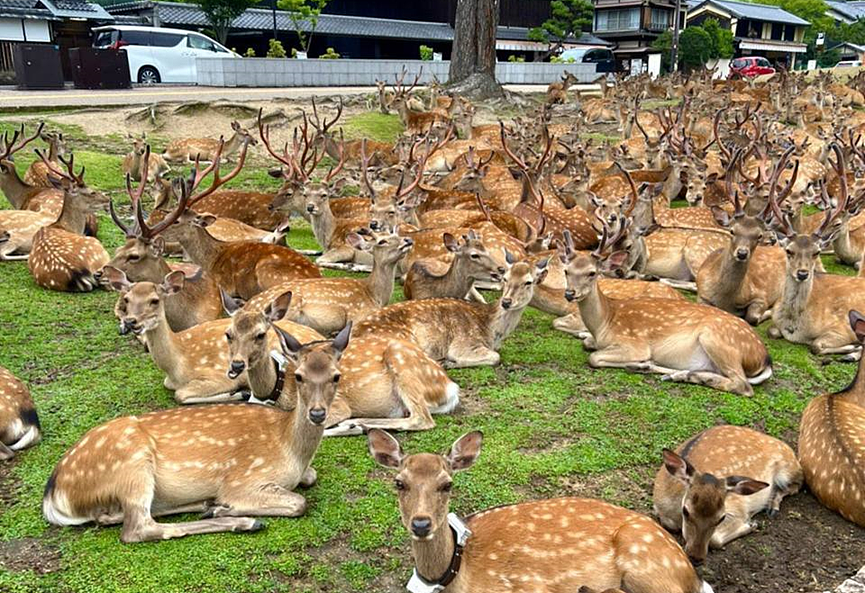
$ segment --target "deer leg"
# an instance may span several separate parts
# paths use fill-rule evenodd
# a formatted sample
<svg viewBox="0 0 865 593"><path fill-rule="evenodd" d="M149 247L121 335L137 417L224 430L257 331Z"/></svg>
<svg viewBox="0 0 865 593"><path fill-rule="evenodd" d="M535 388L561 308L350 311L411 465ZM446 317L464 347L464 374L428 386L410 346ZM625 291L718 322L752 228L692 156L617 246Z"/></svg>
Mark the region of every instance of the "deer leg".
<svg viewBox="0 0 865 593"><path fill-rule="evenodd" d="M626 347L622 345L613 345L591 353L589 360L589 365L594 368L629 368L631 369L646 368L651 364L650 359L650 353L648 349L639 347L634 348Z"/></svg>
<svg viewBox="0 0 865 593"><path fill-rule="evenodd" d="M752 523L732 518L728 516L715 531L710 541L711 548L716 549L721 549L728 543L753 531L755 527Z"/></svg>
<svg viewBox="0 0 865 593"><path fill-rule="evenodd" d="M15 452L7 446L0 440L0 461L8 460L15 456Z"/></svg>
<svg viewBox="0 0 865 593"><path fill-rule="evenodd" d="M725 344L715 343L716 337L711 333L703 333L698 336L698 347L701 348L718 372L707 370L683 370L672 373L665 378L669 380L703 385L715 389L749 396L753 394L753 389L748 381L736 352L730 352Z"/></svg>
<svg viewBox="0 0 865 593"><path fill-rule="evenodd" d="M846 337L833 334L829 334L819 338L812 343L811 347L812 353L819 355L842 354L849 354L853 352L861 350L861 345L850 344Z"/></svg>
<svg viewBox="0 0 865 593"><path fill-rule="evenodd" d="M487 302L484 298L480 293L475 286L473 286L468 292L466 296L466 300L472 301L485 304Z"/></svg>
<svg viewBox="0 0 865 593"><path fill-rule="evenodd" d="M591 335L583 322L579 313L569 313L571 314L556 318L553 322L554 329L573 335L581 340Z"/></svg>
<svg viewBox="0 0 865 593"><path fill-rule="evenodd" d="M299 486L306 488L312 487L317 481L317 473L315 469L311 467L307 467L300 479Z"/></svg>
<svg viewBox="0 0 865 593"><path fill-rule="evenodd" d="M748 323L752 325L758 325L767 319L771 318L772 311L767 309L766 303L761 302L752 302L748 307L745 314L745 318Z"/></svg>
<svg viewBox="0 0 865 593"><path fill-rule="evenodd" d="M16 254L14 255L10 253L0 253L0 260L7 261L20 261L29 259L29 254Z"/></svg>
<svg viewBox="0 0 865 593"><path fill-rule="evenodd" d="M500 361L500 355L496 352L482 345L476 344L467 344L455 341L450 346L444 366L446 368L462 368L476 366L496 366Z"/></svg>
<svg viewBox="0 0 865 593"><path fill-rule="evenodd" d="M339 247L327 250L316 260L319 263L330 263L351 262L355 262L355 253L354 249L346 245L346 246Z"/></svg>
<svg viewBox="0 0 865 593"><path fill-rule="evenodd" d="M134 543L150 541L158 541L183 537L189 535L226 532L249 532L263 529L263 523L251 517L229 517L199 520L182 523L171 523L167 524L157 523L145 508L134 507L125 511L123 525L121 532L121 540L125 543Z"/></svg>
<svg viewBox="0 0 865 593"><path fill-rule="evenodd" d="M212 507L205 513L204 517L231 517L272 516L295 517L301 516L305 513L307 504L303 496L275 483L264 484L254 491L245 490L234 494L221 497L217 504Z"/></svg>
<svg viewBox="0 0 865 593"><path fill-rule="evenodd" d="M219 392L220 389L225 389L226 385L212 381L202 380L195 380L188 383L175 391L175 399L178 403L183 404L215 403L235 401L240 401L245 399L243 391L235 391Z"/></svg>
<svg viewBox="0 0 865 593"><path fill-rule="evenodd" d="M156 507L151 509L150 516L155 518L160 517L188 513L200 513L205 511L208 507L207 503L201 501L175 507L170 507L160 508ZM125 515L122 510L107 510L95 516L95 521L98 525L103 526L116 525L124 522Z"/></svg>
<svg viewBox="0 0 865 593"><path fill-rule="evenodd" d="M329 428L333 427L351 418L351 409L347 401L338 395L334 400L328 411L328 413L325 425L325 434Z"/></svg>

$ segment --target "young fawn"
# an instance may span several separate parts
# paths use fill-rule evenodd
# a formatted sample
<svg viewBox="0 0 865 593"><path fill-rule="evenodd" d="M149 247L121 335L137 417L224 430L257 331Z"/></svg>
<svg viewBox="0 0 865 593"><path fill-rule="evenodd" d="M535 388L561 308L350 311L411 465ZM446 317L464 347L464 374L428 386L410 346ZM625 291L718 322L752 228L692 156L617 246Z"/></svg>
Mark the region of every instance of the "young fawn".
<svg viewBox="0 0 865 593"><path fill-rule="evenodd" d="M824 505L838 512L848 520L861 526L865 526L865 444L861 438L865 427L865 364L860 359L858 371L851 385L839 392L813 398L803 413L800 427L798 452L807 484L811 490ZM850 325L859 343L865 343L865 317L857 311L851 310L848 315Z"/></svg>
<svg viewBox="0 0 865 593"><path fill-rule="evenodd" d="M357 325L356 337L367 335L388 335L415 342L432 359L443 362L448 367L461 367L497 365L500 360L499 349L503 340L513 332L532 297L534 290L544 279L548 262L544 259L536 264L511 261L501 298L491 303L472 303L455 299L429 299L399 302L371 314Z"/></svg>
<svg viewBox="0 0 865 593"><path fill-rule="evenodd" d="M37 412L28 388L7 369L0 367L0 460L9 460L19 451L36 444L41 440L41 428Z"/></svg>
<svg viewBox="0 0 865 593"><path fill-rule="evenodd" d="M235 120L231 125L233 133L227 141L221 139L205 138L194 138L171 140L162 156L166 161L199 161L213 162L217 157L227 158L236 152L243 149L250 144L255 145L257 141L252 135Z"/></svg>
<svg viewBox="0 0 865 593"><path fill-rule="evenodd" d="M672 537L647 516L594 499L566 498L536 501L493 508L473 514L462 520L449 511L454 474L471 467L479 457L483 437L480 432L470 432L456 441L447 455L422 454L406 455L394 437L381 430L371 429L368 435L370 453L376 462L396 473L395 481L402 524L410 534L415 570L407 589L414 592L443 591L450 593L474 593L484 591L509 591L513 593L576 591L582 586L604 589L619 587L635 593L711 593L712 588L698 577L687 557Z"/></svg>
<svg viewBox="0 0 865 593"><path fill-rule="evenodd" d="M600 254L580 255L567 249L562 255L568 287L565 296L569 301L579 303L580 314L591 335L585 342L587 348L593 350L588 362L593 368L609 367L664 374L666 379L700 384L720 390L749 395L753 392L751 385L760 383L772 376L771 361L765 346L757 335L745 321L712 307L667 299L643 298L614 301L598 289L598 275L608 266L615 267L626 258L625 252L616 252L609 256L607 264L599 260Z"/></svg>
<svg viewBox="0 0 865 593"><path fill-rule="evenodd" d="M68 173L64 174L57 170L53 170L50 178L64 193L63 208L56 221L38 230L33 237L28 260L28 268L37 285L51 290L78 292L93 291L99 284L96 274L111 258L97 238L83 236L88 215L108 205L107 196L86 186L84 182L84 168L76 175L72 156L69 161L65 161Z"/></svg>
<svg viewBox="0 0 865 593"><path fill-rule="evenodd" d="M506 272L506 268L498 264L489 253L481 240L474 230L470 230L460 241L448 232L442 235L446 249L454 255L450 264L444 261L433 259L415 261L409 270L404 281L403 291L406 299L454 298L459 299L465 298L472 290L475 280L501 282Z"/></svg>
<svg viewBox="0 0 865 593"><path fill-rule="evenodd" d="M782 441L748 428L733 426L717 426L703 431L682 444L675 452L665 449L663 453L664 466L659 470L655 479L653 496L655 512L664 528L683 534L685 552L696 562L705 561L709 548L720 549L731 541L748 534L755 528L750 518L764 510L773 515L779 511L782 498L799 492L803 481L802 469L793 450Z"/></svg>
<svg viewBox="0 0 865 593"><path fill-rule="evenodd" d="M395 270L397 265L412 247L412 240L390 233L372 233L368 240L355 232L347 237L348 243L356 248L372 254L373 258L373 270L365 279L343 278L323 278L295 280L281 283L253 297L248 304L249 308L260 309L278 294L290 290L294 296L286 318L311 327L325 335L335 333L351 321L358 321L370 313L387 305L390 301L393 292Z"/></svg>
<svg viewBox="0 0 865 593"><path fill-rule="evenodd" d="M292 490L300 486L312 486L318 477L311 464L321 440L328 410L334 398L340 373L339 360L348 343L350 327L331 341L300 344L293 336L278 330L283 354L294 362L297 398L294 410L286 411L268 406L243 404L220 404L169 410L118 418L89 431L59 462L46 486L41 510L48 523L65 526L94 522L101 525L122 523L121 540L125 542L155 541L204 533L257 531L263 525L255 516L297 517L305 514L306 498ZM203 519L177 523L158 523L154 517L189 512L204 512Z"/></svg>

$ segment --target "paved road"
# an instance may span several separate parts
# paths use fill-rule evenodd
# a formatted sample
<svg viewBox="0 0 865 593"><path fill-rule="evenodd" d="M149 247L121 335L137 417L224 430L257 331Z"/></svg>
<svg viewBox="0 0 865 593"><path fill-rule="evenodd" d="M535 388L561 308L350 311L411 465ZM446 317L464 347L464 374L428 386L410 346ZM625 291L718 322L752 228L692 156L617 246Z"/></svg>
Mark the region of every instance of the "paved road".
<svg viewBox="0 0 865 593"><path fill-rule="evenodd" d="M235 101L256 100L267 100L279 98L301 98L315 95L350 94L370 94L376 92L375 87L327 87L305 88L228 88L160 85L151 87L138 87L127 90L85 90L69 88L64 90L20 91L12 87L0 87L0 109L27 107L83 107L101 105L135 105L168 102L229 100ZM507 89L519 92L543 92L547 85L506 85Z"/></svg>

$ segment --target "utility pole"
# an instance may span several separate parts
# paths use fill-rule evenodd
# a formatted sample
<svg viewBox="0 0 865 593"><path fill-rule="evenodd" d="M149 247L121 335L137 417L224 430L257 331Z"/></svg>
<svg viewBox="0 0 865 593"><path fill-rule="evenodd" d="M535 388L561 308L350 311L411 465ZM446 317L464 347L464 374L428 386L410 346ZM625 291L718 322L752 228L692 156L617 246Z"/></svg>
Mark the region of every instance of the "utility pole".
<svg viewBox="0 0 865 593"><path fill-rule="evenodd" d="M674 18L674 24L671 48L671 54L670 58L671 62L671 71L673 72L677 71L678 67L677 59L678 55L679 36L680 26L681 0L676 0Z"/></svg>
<svg viewBox="0 0 865 593"><path fill-rule="evenodd" d="M273 39L276 40L277 38L277 0L271 0L272 13L273 27Z"/></svg>

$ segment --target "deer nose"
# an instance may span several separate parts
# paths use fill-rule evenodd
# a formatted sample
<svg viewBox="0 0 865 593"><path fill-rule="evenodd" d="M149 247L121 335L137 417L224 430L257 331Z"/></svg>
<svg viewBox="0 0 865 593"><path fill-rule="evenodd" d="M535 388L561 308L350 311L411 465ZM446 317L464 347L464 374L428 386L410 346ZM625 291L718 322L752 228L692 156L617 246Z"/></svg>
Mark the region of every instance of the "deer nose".
<svg viewBox="0 0 865 593"><path fill-rule="evenodd" d="M418 537L426 537L431 533L432 520L428 517L414 517L411 522L411 530L414 535Z"/></svg>
<svg viewBox="0 0 865 593"><path fill-rule="evenodd" d="M744 261L748 258L749 254L749 250L745 248L738 248L736 252L736 256L738 260L743 261Z"/></svg>
<svg viewBox="0 0 865 593"><path fill-rule="evenodd" d="M689 553L688 555L691 561L692 565L697 566L698 566L702 565L705 559L705 557L699 557Z"/></svg>
<svg viewBox="0 0 865 593"><path fill-rule="evenodd" d="M379 224L377 220L371 220L369 223L369 228L372 230L378 230L379 226Z"/></svg>
<svg viewBox="0 0 865 593"><path fill-rule="evenodd" d="M507 310L508 309L512 306L512 299L508 297L505 297L501 299L501 304L502 308Z"/></svg>
<svg viewBox="0 0 865 593"><path fill-rule="evenodd" d="M315 209L315 206L311 204L309 206L308 204L306 209L308 213L314 213Z"/></svg>
<svg viewBox="0 0 865 593"><path fill-rule="evenodd" d="M125 319L121 321L120 328L120 335L126 335L131 331L137 333L137 325L135 320L127 320Z"/></svg>
<svg viewBox="0 0 865 593"><path fill-rule="evenodd" d="M313 408L309 410L309 418L312 423L317 425L321 425L324 421L326 417L326 410L323 408Z"/></svg>
<svg viewBox="0 0 865 593"><path fill-rule="evenodd" d="M565 298L570 302L574 301L576 297L576 293L575 291L571 289L567 289L564 294Z"/></svg>
<svg viewBox="0 0 865 593"><path fill-rule="evenodd" d="M504 275L506 272L507 271L505 267L500 266L497 268L497 272L502 275Z"/></svg>
<svg viewBox="0 0 865 593"><path fill-rule="evenodd" d="M228 373L228 377L232 379L236 378L244 371L245 367L245 363L242 361L231 361L230 366Z"/></svg>
<svg viewBox="0 0 865 593"><path fill-rule="evenodd" d="M806 270L799 269L796 273L796 277L799 281L803 281L807 280L809 276L809 272Z"/></svg>

